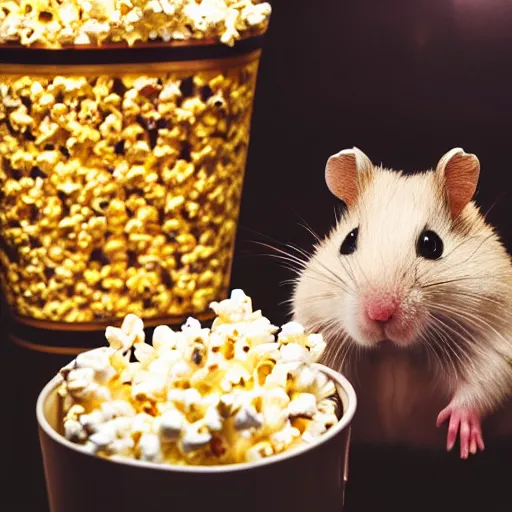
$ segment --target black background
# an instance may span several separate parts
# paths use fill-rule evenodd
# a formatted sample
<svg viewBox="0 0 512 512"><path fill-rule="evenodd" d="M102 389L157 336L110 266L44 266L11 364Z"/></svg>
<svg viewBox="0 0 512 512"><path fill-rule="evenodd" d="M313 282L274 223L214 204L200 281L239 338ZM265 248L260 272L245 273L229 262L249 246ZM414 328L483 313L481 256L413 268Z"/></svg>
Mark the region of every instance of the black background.
<svg viewBox="0 0 512 512"><path fill-rule="evenodd" d="M231 287L242 287L275 323L285 321L287 309L280 303L289 297L290 288L279 284L292 276L277 261L262 254L272 252L253 243L258 240L280 246L288 241L308 250L315 239L298 225L305 221L322 236L333 225L336 202L326 189L323 176L326 158L339 150L357 145L376 163L408 171L433 167L442 154L456 145L478 155L483 170L476 200L501 234L508 249L512 249L512 225L509 221L512 178L509 151L512 128L512 4L504 0L282 0L273 2L274 11L261 62L253 122L252 135ZM348 512L386 509L451 511L466 510L509 511L510 447L505 443L488 447L486 451L470 462L458 462L456 454L425 454L385 448L353 447ZM31 353L4 342L0 346L0 382L5 401L0 417L2 424L2 465L0 493L8 502L0 510L45 510L40 504L43 489L32 405L42 384L69 359Z"/></svg>

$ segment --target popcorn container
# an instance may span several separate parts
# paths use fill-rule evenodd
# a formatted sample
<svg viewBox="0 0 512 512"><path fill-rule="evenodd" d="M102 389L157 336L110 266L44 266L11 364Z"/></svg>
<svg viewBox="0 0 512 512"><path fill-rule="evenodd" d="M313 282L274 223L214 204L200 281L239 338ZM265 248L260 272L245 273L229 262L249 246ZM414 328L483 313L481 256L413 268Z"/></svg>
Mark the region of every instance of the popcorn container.
<svg viewBox="0 0 512 512"><path fill-rule="evenodd" d="M245 36L230 46L214 40L188 40L134 45L110 44L54 49L0 44L0 278L7 305L16 320L31 326L55 330L98 330L131 312L139 315L149 326L159 323L178 324L191 314L200 319L209 319L209 302L227 297L244 176L254 96L263 34Z"/></svg>
<svg viewBox="0 0 512 512"><path fill-rule="evenodd" d="M51 512L78 512L122 510L126 512L158 512L167 508L192 512L218 509L227 512L262 512L305 511L339 512L343 510L345 488L348 476L348 459L350 443L350 427L356 408L356 397L353 387L342 375L322 365L314 364L335 382L344 412L339 422L309 446L301 447L256 462L221 466L178 466L162 465L134 460L115 461L98 457L86 452L82 446L67 441L59 430L60 411L57 390L58 382L55 378L48 383L38 398L36 410Z"/></svg>

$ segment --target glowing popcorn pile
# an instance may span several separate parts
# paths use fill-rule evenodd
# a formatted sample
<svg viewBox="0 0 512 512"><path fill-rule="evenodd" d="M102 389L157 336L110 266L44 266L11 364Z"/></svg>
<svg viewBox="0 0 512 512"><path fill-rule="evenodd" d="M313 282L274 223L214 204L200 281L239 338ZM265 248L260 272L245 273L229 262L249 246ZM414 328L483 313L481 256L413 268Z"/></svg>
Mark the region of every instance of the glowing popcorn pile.
<svg viewBox="0 0 512 512"><path fill-rule="evenodd" d="M205 49L234 44L240 39L264 34L272 12L269 3L251 0L0 0L0 50L9 62L0 72L0 281L9 309L21 322L50 329L98 329L132 314L143 318L146 324L183 322L188 315L205 319L209 303L227 297L250 135L251 119L262 40L253 41L244 49L213 58ZM88 65L60 49L76 51L92 60ZM185 61L178 55L193 46L200 51ZM34 51L28 47L40 48L40 63L28 64ZM128 65L117 59L126 51L134 56ZM126 49L140 42L139 49ZM60 64L58 56L68 55Z"/></svg>
<svg viewBox="0 0 512 512"><path fill-rule="evenodd" d="M243 183L258 62L252 61L227 70L198 71L194 73L160 72L150 76L134 75L107 76L104 68L100 75L43 77L0 75L0 276L9 304L18 315L48 322L89 323L104 319L121 319L131 313L149 319L203 314L211 301L226 297Z"/></svg>
<svg viewBox="0 0 512 512"><path fill-rule="evenodd" d="M231 46L243 35L253 35L266 31L271 10L269 3L254 0L65 0L61 2L50 0L0 0L0 44L17 43L26 46L38 46L52 48L86 45L101 45L105 43L124 43L131 46L137 42L201 39L214 39Z"/></svg>
<svg viewBox="0 0 512 512"><path fill-rule="evenodd" d="M63 382L59 388L63 409L63 432L68 440L81 444L89 451L103 457L138 459L145 461L182 465L207 465L252 462L313 441L337 423L339 414L335 385L311 363L319 358L326 346L320 334L305 334L301 325L293 322L284 325L280 330L258 311L253 311L251 299L241 290L233 290L229 299L210 304L216 315L211 329L203 328L197 320L190 317L178 332L161 325L154 330L152 345L146 343L142 319L128 314L120 328L108 327L105 333L110 345L81 354L59 372Z"/></svg>

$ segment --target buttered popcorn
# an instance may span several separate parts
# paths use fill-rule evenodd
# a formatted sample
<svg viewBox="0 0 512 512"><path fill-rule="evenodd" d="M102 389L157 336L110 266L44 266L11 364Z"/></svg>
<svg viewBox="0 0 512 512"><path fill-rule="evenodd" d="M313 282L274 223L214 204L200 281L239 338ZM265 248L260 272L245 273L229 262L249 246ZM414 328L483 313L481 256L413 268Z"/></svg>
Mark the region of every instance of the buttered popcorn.
<svg viewBox="0 0 512 512"><path fill-rule="evenodd" d="M141 75L34 76L0 75L0 278L9 305L17 316L48 322L77 323L113 322L131 313L149 320L155 318L178 318L204 313L210 302L224 296L228 286L250 131L250 123L258 63L254 59L224 70L147 73L147 66L142 64Z"/></svg>
<svg viewBox="0 0 512 512"><path fill-rule="evenodd" d="M178 332L162 325L155 328L151 344L146 342L143 321L131 314L126 316L120 328L108 327L105 334L110 345L83 353L60 371L62 382L59 389L64 411L62 430L67 439L100 456L182 465L213 465L256 461L313 441L339 420L335 386L324 374L311 365L322 354L325 344L320 335L306 333L300 324L291 322L278 329L259 310L253 311L251 299L241 290L233 290L229 299L210 304L216 315L211 330L190 317Z"/></svg>
<svg viewBox="0 0 512 512"><path fill-rule="evenodd" d="M231 46L242 36L262 33L266 30L271 12L270 3L254 0L66 0L62 1L44 0L0 0L0 44L17 43L26 46L37 46L50 48L117 43L132 45L139 42L197 39L212 39Z"/></svg>

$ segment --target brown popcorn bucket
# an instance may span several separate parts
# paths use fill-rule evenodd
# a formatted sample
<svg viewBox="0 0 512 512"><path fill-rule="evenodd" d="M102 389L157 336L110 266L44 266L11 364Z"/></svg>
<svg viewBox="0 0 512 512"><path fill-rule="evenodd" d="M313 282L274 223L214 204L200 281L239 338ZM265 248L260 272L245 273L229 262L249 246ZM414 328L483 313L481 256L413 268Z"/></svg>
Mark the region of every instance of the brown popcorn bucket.
<svg viewBox="0 0 512 512"><path fill-rule="evenodd" d="M350 444L350 427L356 408L356 396L352 385L340 374L320 364L314 364L335 382L343 410L340 421L311 445L298 448L252 463L221 466L179 466L161 465L134 460L114 461L91 455L80 446L65 439L59 427L61 416L57 392L58 382L56 377L46 385L38 398L36 410L51 512L109 512L116 509L125 512L159 512L166 508L191 512L220 509L224 512L261 512L306 511L343 512L345 488L348 475L348 460Z"/></svg>

